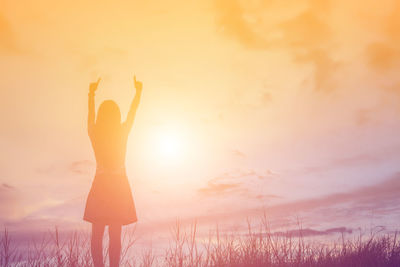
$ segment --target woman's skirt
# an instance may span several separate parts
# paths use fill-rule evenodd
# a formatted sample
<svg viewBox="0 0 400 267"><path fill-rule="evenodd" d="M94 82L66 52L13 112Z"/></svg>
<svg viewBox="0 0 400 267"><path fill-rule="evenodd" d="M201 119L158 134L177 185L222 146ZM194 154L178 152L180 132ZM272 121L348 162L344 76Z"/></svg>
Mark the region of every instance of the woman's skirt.
<svg viewBox="0 0 400 267"><path fill-rule="evenodd" d="M111 225L115 224L120 225L126 225L137 221L136 211L129 182L124 170L118 172L100 171L98 170L93 181L92 186L87 198L83 219L89 222L107 225Z"/></svg>

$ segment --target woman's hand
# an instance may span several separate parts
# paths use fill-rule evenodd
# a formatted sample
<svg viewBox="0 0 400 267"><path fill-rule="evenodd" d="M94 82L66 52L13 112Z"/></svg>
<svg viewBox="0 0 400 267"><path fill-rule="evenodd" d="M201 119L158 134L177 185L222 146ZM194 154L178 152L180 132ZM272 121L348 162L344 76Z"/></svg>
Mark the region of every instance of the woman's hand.
<svg viewBox="0 0 400 267"><path fill-rule="evenodd" d="M98 78L97 82L91 83L90 82L89 89L89 93L93 93L97 90L99 82L100 82L101 78Z"/></svg>
<svg viewBox="0 0 400 267"><path fill-rule="evenodd" d="M143 85L142 82L136 80L136 76L134 75L133 79L134 81L134 85L136 89L136 92L133 100L130 107L127 117L126 121L124 123L124 127L127 131L128 132L131 130L134 120L136 112L137 109L140 102L140 101L142 90Z"/></svg>
<svg viewBox="0 0 400 267"><path fill-rule="evenodd" d="M136 80L136 75L134 75L134 85L137 91L141 91L143 86L142 82Z"/></svg>

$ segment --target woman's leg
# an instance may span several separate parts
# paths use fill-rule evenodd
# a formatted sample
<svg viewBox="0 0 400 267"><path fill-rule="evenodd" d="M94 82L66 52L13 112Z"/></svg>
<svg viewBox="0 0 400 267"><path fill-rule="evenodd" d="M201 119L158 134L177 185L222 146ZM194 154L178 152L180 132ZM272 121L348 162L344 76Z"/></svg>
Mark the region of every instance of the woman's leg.
<svg viewBox="0 0 400 267"><path fill-rule="evenodd" d="M120 260L121 244L121 230L122 226L120 225L110 225L109 228L109 241L110 239L109 251L110 267L118 267L119 265Z"/></svg>
<svg viewBox="0 0 400 267"><path fill-rule="evenodd" d="M91 248L91 252L93 260L94 267L104 267L103 260L103 252L102 243L104 232L105 225L102 224L92 223L92 227Z"/></svg>

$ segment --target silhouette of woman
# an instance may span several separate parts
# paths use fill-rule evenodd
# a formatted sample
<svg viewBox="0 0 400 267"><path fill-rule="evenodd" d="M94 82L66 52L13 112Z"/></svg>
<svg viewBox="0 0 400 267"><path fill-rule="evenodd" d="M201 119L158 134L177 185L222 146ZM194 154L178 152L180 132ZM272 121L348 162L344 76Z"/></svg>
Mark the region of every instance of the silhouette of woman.
<svg viewBox="0 0 400 267"><path fill-rule="evenodd" d="M96 173L87 200L83 219L92 223L91 251L94 265L96 267L104 267L103 256L102 242L105 226L109 225L109 253L110 267L114 267L119 266L121 246L121 231L122 225L126 225L137 221L136 211L130 187L125 170L125 160L126 148L128 136L133 124L137 108L139 104L142 90L142 83L136 80L136 76L134 76L134 85L136 89L136 94L133 100L125 122L121 123L121 114L118 106L113 100L106 100L100 105L95 124L95 103L94 98L100 79L96 82L90 84L88 98L88 134L90 138L96 159L97 166Z"/></svg>

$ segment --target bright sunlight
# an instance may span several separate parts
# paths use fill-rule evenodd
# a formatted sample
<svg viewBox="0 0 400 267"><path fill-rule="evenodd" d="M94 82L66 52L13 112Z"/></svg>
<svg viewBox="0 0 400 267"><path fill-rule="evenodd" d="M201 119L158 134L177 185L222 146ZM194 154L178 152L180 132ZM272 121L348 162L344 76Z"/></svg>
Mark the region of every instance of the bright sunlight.
<svg viewBox="0 0 400 267"><path fill-rule="evenodd" d="M154 139L154 157L159 161L166 164L169 164L181 162L185 157L185 153L187 149L185 140L184 136L181 131L176 128L170 127L162 127L156 131L155 130L153 141Z"/></svg>

